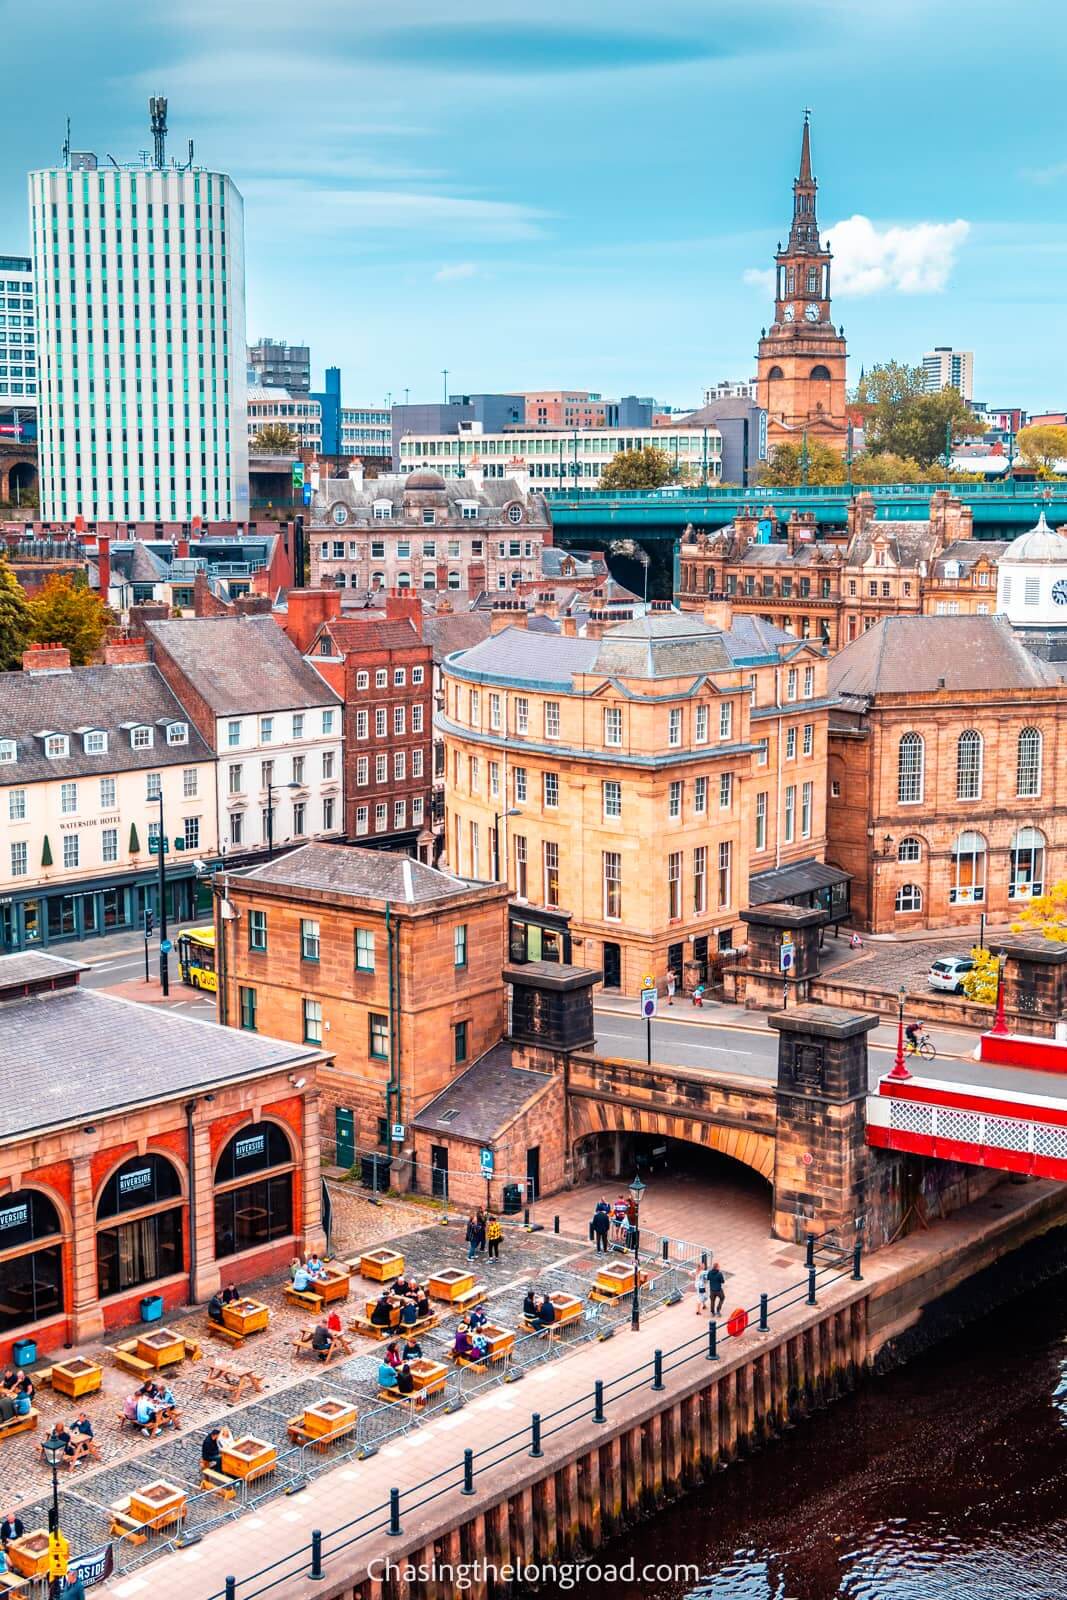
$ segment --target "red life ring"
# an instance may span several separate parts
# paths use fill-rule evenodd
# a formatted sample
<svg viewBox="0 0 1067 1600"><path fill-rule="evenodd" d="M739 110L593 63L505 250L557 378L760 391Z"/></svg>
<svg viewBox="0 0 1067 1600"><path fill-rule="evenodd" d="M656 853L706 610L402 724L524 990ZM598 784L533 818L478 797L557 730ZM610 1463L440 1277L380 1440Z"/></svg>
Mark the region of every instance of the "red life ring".
<svg viewBox="0 0 1067 1600"><path fill-rule="evenodd" d="M747 1311L743 1308L737 1308L730 1315L727 1322L728 1333L732 1337L739 1337L746 1331L749 1319Z"/></svg>

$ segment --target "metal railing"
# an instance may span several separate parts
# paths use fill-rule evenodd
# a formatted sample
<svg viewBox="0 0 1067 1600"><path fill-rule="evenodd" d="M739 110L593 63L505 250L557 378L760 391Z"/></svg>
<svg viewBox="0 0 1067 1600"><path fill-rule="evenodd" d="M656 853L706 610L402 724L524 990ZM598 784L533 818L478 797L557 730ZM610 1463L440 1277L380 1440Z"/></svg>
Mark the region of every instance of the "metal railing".
<svg viewBox="0 0 1067 1600"><path fill-rule="evenodd" d="M750 1332L771 1332L771 1319L798 1305L817 1306L817 1292L844 1280L861 1281L861 1245L855 1245L850 1270L834 1271L829 1267L809 1266L803 1279L775 1293L760 1295L757 1305L745 1308L744 1325L731 1330L736 1313L724 1324L713 1317L699 1334L665 1350L655 1350L651 1359L613 1378L596 1381L592 1393L583 1393L548 1412L532 1412L529 1423L480 1449L466 1448L459 1460L406 1490L391 1487L388 1497L353 1519L325 1533L314 1529L309 1542L239 1580L228 1576L223 1587L206 1600L256 1600L291 1579L324 1577L324 1562L377 1532L402 1535L402 1512L411 1513L454 1491L472 1493L478 1476L520 1455L542 1457L545 1440L583 1421L610 1422L606 1408L642 1390L664 1388L663 1377L696 1361L714 1362L722 1357L724 1346ZM682 1279L681 1267L669 1267L656 1278L659 1293L664 1292L664 1279ZM630 1296L623 1296L623 1308L628 1310Z"/></svg>

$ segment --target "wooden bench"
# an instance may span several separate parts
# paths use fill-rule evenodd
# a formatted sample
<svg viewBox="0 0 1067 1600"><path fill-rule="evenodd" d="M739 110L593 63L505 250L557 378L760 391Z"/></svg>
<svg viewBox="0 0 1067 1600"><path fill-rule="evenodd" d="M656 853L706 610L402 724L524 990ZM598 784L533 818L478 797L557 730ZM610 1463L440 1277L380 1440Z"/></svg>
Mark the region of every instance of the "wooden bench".
<svg viewBox="0 0 1067 1600"><path fill-rule="evenodd" d="M31 1407L25 1415L16 1415L5 1421L0 1423L0 1441L12 1437L25 1431L31 1431L37 1428L39 1414L36 1408Z"/></svg>
<svg viewBox="0 0 1067 1600"><path fill-rule="evenodd" d="M223 1324L208 1319L207 1330L209 1336L224 1341L233 1348L241 1348L245 1341L246 1335Z"/></svg>
<svg viewBox="0 0 1067 1600"><path fill-rule="evenodd" d="M218 1392L231 1404L239 1400L246 1390L250 1393L262 1392L265 1381L246 1368L239 1370L214 1365L202 1381L204 1394Z"/></svg>
<svg viewBox="0 0 1067 1600"><path fill-rule="evenodd" d="M439 1392L442 1385L438 1385L431 1389L425 1389L402 1395L397 1389L379 1389L378 1400L390 1404L405 1403L413 1410L424 1405L430 1394Z"/></svg>
<svg viewBox="0 0 1067 1600"><path fill-rule="evenodd" d="M321 1312L324 1302L320 1295L311 1290L298 1290L290 1284L284 1288L284 1299L289 1303L297 1306L316 1315Z"/></svg>
<svg viewBox="0 0 1067 1600"><path fill-rule="evenodd" d="M291 1442L297 1445L308 1444L316 1448L325 1448L355 1431L358 1425L358 1418L354 1417L347 1423L324 1435L312 1433L304 1426L302 1415L287 1420L287 1432Z"/></svg>
<svg viewBox="0 0 1067 1600"><path fill-rule="evenodd" d="M231 1500L236 1497L238 1481L216 1470L201 1466L201 1488L202 1492L213 1492L225 1500Z"/></svg>
<svg viewBox="0 0 1067 1600"><path fill-rule="evenodd" d="M154 1376L157 1370L152 1364L134 1354L134 1349L121 1346L108 1347L116 1365L128 1372L143 1379Z"/></svg>
<svg viewBox="0 0 1067 1600"><path fill-rule="evenodd" d="M337 1361L349 1358L353 1353L350 1343L341 1335L334 1333L331 1337L331 1344L323 1359L323 1352L315 1349L312 1343L312 1332L304 1328L293 1342L293 1349L296 1356L307 1355L317 1357L324 1368L328 1367Z"/></svg>
<svg viewBox="0 0 1067 1600"><path fill-rule="evenodd" d="M110 1512L109 1532L112 1536L123 1539L127 1543L138 1545L144 1544L151 1530L150 1525L141 1523L126 1513L113 1507Z"/></svg>
<svg viewBox="0 0 1067 1600"><path fill-rule="evenodd" d="M487 1299L487 1288L485 1284L477 1284L470 1289L452 1299L450 1305L453 1310L464 1311L472 1309Z"/></svg>

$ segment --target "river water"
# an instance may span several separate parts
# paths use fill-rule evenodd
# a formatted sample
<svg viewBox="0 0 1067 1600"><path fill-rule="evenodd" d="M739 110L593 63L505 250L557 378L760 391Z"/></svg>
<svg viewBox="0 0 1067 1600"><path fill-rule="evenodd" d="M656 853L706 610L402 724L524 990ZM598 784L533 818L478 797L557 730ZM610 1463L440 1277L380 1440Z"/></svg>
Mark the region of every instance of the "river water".
<svg viewBox="0 0 1067 1600"><path fill-rule="evenodd" d="M779 1440L598 1552L600 1561L697 1565L701 1581L585 1582L569 1591L574 1600L865 1600L1067 1600L1067 1279L1059 1278L1011 1302L999 1312L888 1376L866 1380L860 1391L801 1422Z"/></svg>

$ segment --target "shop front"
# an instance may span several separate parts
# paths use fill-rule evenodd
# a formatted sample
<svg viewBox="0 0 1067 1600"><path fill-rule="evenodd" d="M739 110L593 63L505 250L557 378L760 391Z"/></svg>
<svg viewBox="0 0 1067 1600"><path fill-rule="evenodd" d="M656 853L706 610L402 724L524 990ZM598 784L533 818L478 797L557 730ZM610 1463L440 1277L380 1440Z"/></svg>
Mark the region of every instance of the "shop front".
<svg viewBox="0 0 1067 1600"><path fill-rule="evenodd" d="M150 867L140 873L62 886L39 884L21 891L0 895L0 954L53 946L66 942L143 928L145 910L149 909L157 923L159 918L158 868ZM173 921L188 920L211 912L210 874L198 874L192 860L167 865L167 917Z"/></svg>

